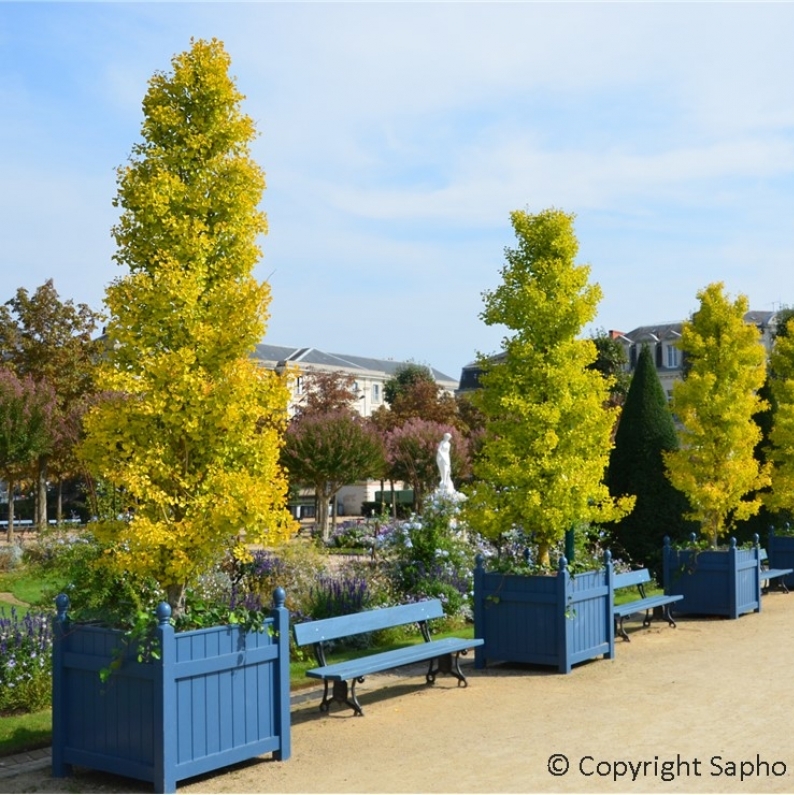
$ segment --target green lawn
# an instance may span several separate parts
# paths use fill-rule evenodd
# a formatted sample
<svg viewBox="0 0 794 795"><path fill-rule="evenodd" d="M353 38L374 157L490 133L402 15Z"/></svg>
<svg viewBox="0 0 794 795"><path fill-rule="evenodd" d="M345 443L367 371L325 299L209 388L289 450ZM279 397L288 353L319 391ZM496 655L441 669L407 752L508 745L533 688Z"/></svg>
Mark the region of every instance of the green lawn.
<svg viewBox="0 0 794 795"><path fill-rule="evenodd" d="M0 717L0 756L7 756L26 751L49 746L51 742L51 709L48 708L39 712L20 715L4 716Z"/></svg>
<svg viewBox="0 0 794 795"><path fill-rule="evenodd" d="M45 593L53 588L53 584L23 570L0 573L0 593L10 593L17 599L30 605L38 605L43 603Z"/></svg>

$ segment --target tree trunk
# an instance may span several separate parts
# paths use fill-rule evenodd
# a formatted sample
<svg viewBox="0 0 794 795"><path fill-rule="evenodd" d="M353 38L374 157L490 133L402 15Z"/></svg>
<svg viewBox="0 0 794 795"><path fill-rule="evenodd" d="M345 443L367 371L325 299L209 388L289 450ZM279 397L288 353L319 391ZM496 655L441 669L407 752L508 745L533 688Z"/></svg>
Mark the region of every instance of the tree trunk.
<svg viewBox="0 0 794 795"><path fill-rule="evenodd" d="M36 492L37 518L37 529L39 533L46 531L48 525L47 512L47 482L46 478L47 470L47 459L43 457L39 459Z"/></svg>
<svg viewBox="0 0 794 795"><path fill-rule="evenodd" d="M317 522L323 542L327 542L329 539L328 516L328 506L329 498L324 486L316 488L317 504Z"/></svg>
<svg viewBox="0 0 794 795"><path fill-rule="evenodd" d="M421 514L423 510L424 496L424 492L421 487L419 481L412 484L414 493L413 507L416 514Z"/></svg>
<svg viewBox="0 0 794 795"><path fill-rule="evenodd" d="M13 544L14 540L14 490L15 488L14 481L10 479L7 481L8 497L8 513L7 540L9 544Z"/></svg>
<svg viewBox="0 0 794 795"><path fill-rule="evenodd" d="M538 544L538 565L547 567L550 566L550 546L548 542L540 541Z"/></svg>
<svg viewBox="0 0 794 795"><path fill-rule="evenodd" d="M59 526L63 523L63 480L59 478L58 482L57 493L56 516L56 521Z"/></svg>
<svg viewBox="0 0 794 795"><path fill-rule="evenodd" d="M167 587L166 591L168 602L172 610L172 619L184 614L186 586L185 584L172 585Z"/></svg>

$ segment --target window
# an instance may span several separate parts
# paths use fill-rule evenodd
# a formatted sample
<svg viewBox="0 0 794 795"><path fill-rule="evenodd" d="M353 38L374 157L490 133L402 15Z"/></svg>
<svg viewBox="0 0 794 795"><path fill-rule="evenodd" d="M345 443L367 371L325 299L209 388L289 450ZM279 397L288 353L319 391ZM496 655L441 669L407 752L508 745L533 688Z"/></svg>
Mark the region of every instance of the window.
<svg viewBox="0 0 794 795"><path fill-rule="evenodd" d="M303 376L297 376L296 379L295 390L297 395L302 395L304 388Z"/></svg>
<svg viewBox="0 0 794 795"><path fill-rule="evenodd" d="M380 402L380 385L376 383L372 384L372 388L371 393L373 403L374 402Z"/></svg>
<svg viewBox="0 0 794 795"><path fill-rule="evenodd" d="M679 365L679 352L677 348L672 345L667 345L667 368L677 368Z"/></svg>

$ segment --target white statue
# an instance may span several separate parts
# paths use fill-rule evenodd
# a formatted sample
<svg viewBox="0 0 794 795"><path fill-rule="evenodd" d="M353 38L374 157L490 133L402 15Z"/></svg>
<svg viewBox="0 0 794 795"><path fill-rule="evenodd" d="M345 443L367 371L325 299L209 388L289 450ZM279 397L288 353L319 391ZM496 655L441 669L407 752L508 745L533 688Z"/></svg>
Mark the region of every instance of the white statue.
<svg viewBox="0 0 794 795"><path fill-rule="evenodd" d="M443 437L437 448L436 460L440 476L440 480L439 491L454 494L455 490L452 480L451 473L451 462L450 458L451 442L451 433L444 433Z"/></svg>

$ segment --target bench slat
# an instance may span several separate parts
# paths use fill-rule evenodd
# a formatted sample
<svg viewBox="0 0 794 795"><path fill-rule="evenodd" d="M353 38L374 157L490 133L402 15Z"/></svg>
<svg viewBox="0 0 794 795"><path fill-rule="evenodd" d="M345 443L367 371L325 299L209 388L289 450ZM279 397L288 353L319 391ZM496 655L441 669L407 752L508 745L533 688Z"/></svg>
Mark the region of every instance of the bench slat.
<svg viewBox="0 0 794 795"><path fill-rule="evenodd" d="M356 659L332 664L308 670L305 675L314 678L335 681L344 681L408 664L419 662L443 655L462 651L484 644L483 639L445 638L429 642L425 642L408 647L382 652Z"/></svg>
<svg viewBox="0 0 794 795"><path fill-rule="evenodd" d="M433 599L414 603L384 608L378 608L358 613L326 619L293 624L293 631L296 642L299 646L332 640L359 634L442 617L444 608L439 600Z"/></svg>
<svg viewBox="0 0 794 795"><path fill-rule="evenodd" d="M635 601L614 606L614 615L625 617L635 613L640 612L673 603L684 598L683 595L657 595Z"/></svg>
<svg viewBox="0 0 794 795"><path fill-rule="evenodd" d="M627 587L645 584L651 582L650 574L648 569L640 569L627 572L622 572L614 575L613 581L615 590Z"/></svg>
<svg viewBox="0 0 794 795"><path fill-rule="evenodd" d="M760 572L760 578L762 581L786 576L794 572L794 569L764 569L762 568Z"/></svg>

